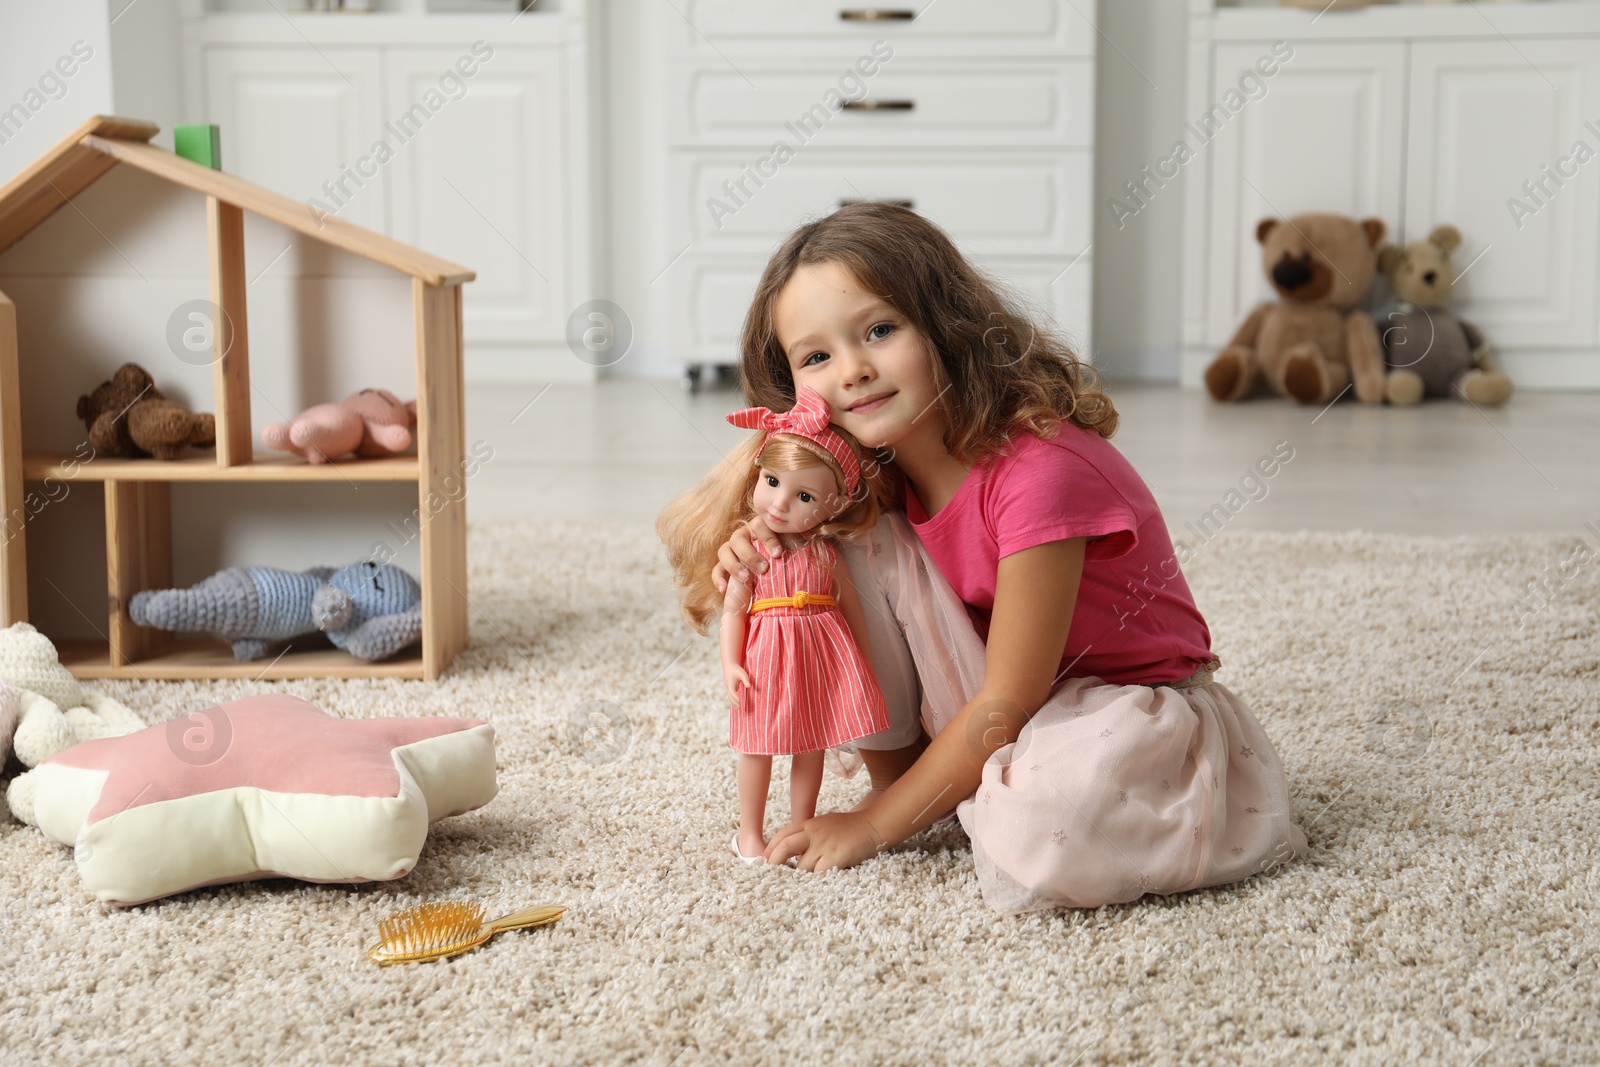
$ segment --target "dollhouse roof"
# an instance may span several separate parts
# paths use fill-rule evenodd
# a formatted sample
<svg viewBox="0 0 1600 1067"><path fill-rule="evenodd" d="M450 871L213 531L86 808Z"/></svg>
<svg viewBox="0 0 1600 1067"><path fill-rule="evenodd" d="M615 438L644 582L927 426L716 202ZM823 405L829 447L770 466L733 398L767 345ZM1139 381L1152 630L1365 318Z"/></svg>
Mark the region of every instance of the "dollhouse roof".
<svg viewBox="0 0 1600 1067"><path fill-rule="evenodd" d="M430 285L452 285L473 280L475 272L339 218L315 213L309 206L225 172L208 168L148 143L160 126L139 120L97 115L82 124L0 189L0 253L5 251L120 162L268 219L310 237L408 274Z"/></svg>

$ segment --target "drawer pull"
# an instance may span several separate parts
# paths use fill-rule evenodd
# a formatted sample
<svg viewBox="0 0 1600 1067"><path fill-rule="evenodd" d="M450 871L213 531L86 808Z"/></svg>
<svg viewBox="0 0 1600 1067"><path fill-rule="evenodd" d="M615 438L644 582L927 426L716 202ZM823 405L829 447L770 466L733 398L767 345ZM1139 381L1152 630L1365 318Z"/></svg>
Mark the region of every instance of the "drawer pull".
<svg viewBox="0 0 1600 1067"><path fill-rule="evenodd" d="M881 9L867 8L865 9L844 9L839 12L839 19L846 21L863 21L868 22L891 21L910 21L916 19L916 12L908 9Z"/></svg>
<svg viewBox="0 0 1600 1067"><path fill-rule="evenodd" d="M916 104L911 100L868 100L850 101L846 100L841 107L846 110L873 112L882 111L912 111Z"/></svg>
<svg viewBox="0 0 1600 1067"><path fill-rule="evenodd" d="M914 200L908 199L868 198L864 199L852 198L842 198L837 202L840 208L862 203L883 203L890 204L907 209L914 209Z"/></svg>

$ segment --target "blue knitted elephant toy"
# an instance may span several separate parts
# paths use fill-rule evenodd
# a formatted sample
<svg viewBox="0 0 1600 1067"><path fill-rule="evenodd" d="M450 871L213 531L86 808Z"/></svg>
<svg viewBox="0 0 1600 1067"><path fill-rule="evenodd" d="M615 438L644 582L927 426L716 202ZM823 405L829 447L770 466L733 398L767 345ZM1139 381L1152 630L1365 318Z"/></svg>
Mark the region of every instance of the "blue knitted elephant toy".
<svg viewBox="0 0 1600 1067"><path fill-rule="evenodd" d="M266 655L268 644L322 631L334 645L368 662L388 658L422 637L421 587L406 571L394 566L365 560L337 569L321 567L302 572L263 567L225 568L190 588L143 591L133 595L128 610L134 624L162 630L208 633L230 642L237 660L255 660Z"/></svg>

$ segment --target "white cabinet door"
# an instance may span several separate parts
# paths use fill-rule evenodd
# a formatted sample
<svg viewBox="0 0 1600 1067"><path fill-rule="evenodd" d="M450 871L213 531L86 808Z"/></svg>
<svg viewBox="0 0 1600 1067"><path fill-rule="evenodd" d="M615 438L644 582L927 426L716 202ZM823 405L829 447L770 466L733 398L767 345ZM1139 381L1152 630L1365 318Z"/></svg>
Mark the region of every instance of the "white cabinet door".
<svg viewBox="0 0 1600 1067"><path fill-rule="evenodd" d="M1186 129L1185 140L1211 156L1212 182L1207 343L1223 345L1252 306L1273 296L1263 274L1254 231L1259 219L1317 210L1382 218L1392 230L1400 225L1406 45L1295 44L1292 56L1279 64L1272 78L1244 79L1255 100L1240 92L1241 78L1270 50L1264 45L1226 45L1215 49L1212 121L1197 131ZM1200 116L1190 116L1190 126L1199 127ZM1234 111L1228 100L1244 100Z"/></svg>
<svg viewBox="0 0 1600 1067"><path fill-rule="evenodd" d="M361 161L382 130L380 49L372 47L236 46L207 45L204 55L205 121L220 126L224 170L300 201L316 200L341 218L381 232L386 229L386 175L381 168Z"/></svg>
<svg viewBox="0 0 1600 1067"><path fill-rule="evenodd" d="M1437 223L1450 222L1460 229L1465 240L1454 256L1458 269L1472 265L1459 284L1452 306L1500 346L1593 346L1596 338L1596 284L1600 245L1600 64L1600 42L1593 39L1518 40L1514 49L1501 42L1419 43L1413 47L1405 240L1422 239Z"/></svg>
<svg viewBox="0 0 1600 1067"><path fill-rule="evenodd" d="M413 116L391 162L392 234L398 239L474 269L478 276L465 292L464 331L466 342L560 342L571 305L569 220L563 206L568 196L563 176L569 145L562 119L562 62L555 48L498 46L472 77L453 96L441 90L441 79L466 51L457 47L388 47L386 112L395 121L408 114Z"/></svg>

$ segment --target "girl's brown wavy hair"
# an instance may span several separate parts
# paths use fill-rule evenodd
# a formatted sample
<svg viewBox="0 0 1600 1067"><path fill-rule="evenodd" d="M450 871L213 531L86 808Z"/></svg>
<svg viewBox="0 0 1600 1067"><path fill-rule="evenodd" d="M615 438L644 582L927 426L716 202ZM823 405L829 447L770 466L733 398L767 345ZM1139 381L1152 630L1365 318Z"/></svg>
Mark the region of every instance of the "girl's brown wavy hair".
<svg viewBox="0 0 1600 1067"><path fill-rule="evenodd" d="M794 404L795 383L775 330L774 309L779 294L800 267L833 262L847 268L861 284L905 316L922 333L934 355L933 375L945 424L944 445L965 464L1008 452L1011 438L1025 432L1049 439L1065 421L1111 438L1119 419L1095 369L1081 361L1060 333L1040 325L990 277L970 264L940 227L908 208L882 202L861 202L797 228L772 257L761 278L743 326L740 365L746 402L785 411ZM868 478L885 507L899 506L899 477ZM869 473L893 463L891 450L878 449L863 461Z"/></svg>

